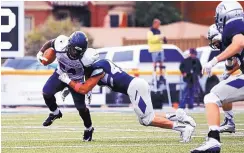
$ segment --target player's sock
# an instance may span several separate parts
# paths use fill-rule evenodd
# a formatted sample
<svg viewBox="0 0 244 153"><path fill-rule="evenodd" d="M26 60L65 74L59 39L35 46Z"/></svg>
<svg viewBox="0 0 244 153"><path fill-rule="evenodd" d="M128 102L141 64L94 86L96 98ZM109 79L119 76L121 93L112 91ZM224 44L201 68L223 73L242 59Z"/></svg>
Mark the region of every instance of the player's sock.
<svg viewBox="0 0 244 153"><path fill-rule="evenodd" d="M219 131L220 130L219 126L213 125L215 126L209 126L209 131Z"/></svg>
<svg viewBox="0 0 244 153"><path fill-rule="evenodd" d="M224 116L229 119L232 120L233 118L233 111L231 110L229 111L224 111Z"/></svg>
<svg viewBox="0 0 244 153"><path fill-rule="evenodd" d="M91 131L93 127L91 125L90 127L85 129L86 130L87 130Z"/></svg>
<svg viewBox="0 0 244 153"><path fill-rule="evenodd" d="M84 126L87 128L90 128L92 125L92 123L89 109L87 108L83 109L81 109L80 108L79 113L84 122Z"/></svg>
<svg viewBox="0 0 244 153"><path fill-rule="evenodd" d="M170 114L165 114L166 118L171 121L177 121L177 119L176 114L172 114L168 113Z"/></svg>
<svg viewBox="0 0 244 153"><path fill-rule="evenodd" d="M60 111L58 107L56 110L52 112L52 114L57 115L58 115Z"/></svg>
<svg viewBox="0 0 244 153"><path fill-rule="evenodd" d="M208 135L209 138L213 138L219 141L220 143L220 134L218 133L221 133L217 130L210 130L208 134Z"/></svg>

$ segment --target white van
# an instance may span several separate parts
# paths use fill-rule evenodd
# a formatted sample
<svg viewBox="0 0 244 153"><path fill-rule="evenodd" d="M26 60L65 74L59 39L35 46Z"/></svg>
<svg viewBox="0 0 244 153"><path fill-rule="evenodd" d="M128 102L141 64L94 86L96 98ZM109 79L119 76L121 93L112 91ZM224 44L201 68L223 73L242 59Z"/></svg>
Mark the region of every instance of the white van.
<svg viewBox="0 0 244 153"><path fill-rule="evenodd" d="M140 71L152 72L153 70L153 65L151 53L148 50L148 45L132 45L134 46L130 46L110 47L97 49L101 59L108 59L112 61L121 68L126 71L136 69ZM164 67L165 65L167 72L168 70L179 71L179 66L182 60L184 59L182 50L177 47L177 46L169 44L165 44L161 46L164 53L165 58L164 63ZM169 92L171 93L173 101L177 101L178 97L179 94L178 94L180 87L179 83L181 82L180 80L180 76L178 75L171 75L169 76L165 76L166 79L168 84L170 85L165 88L169 87L170 91L168 89L168 97L169 95L170 97ZM152 75L141 75L139 76L149 82L152 82Z"/></svg>
<svg viewBox="0 0 244 153"><path fill-rule="evenodd" d="M109 47L97 49L101 59L108 59L112 61L124 70L129 71L127 70L137 69L141 71L153 71L153 64L151 54L148 50L148 45L135 45L131 46L110 47ZM175 71L179 70L179 67L180 63L184 58L182 50L177 47L177 46L169 44L165 44L161 46L164 53L165 58L164 65L166 68L166 70L175 70ZM140 76L143 78L147 80L147 81L151 81L152 77L151 75L146 75L148 76ZM179 79L175 79L171 77L167 79L170 82L179 82Z"/></svg>

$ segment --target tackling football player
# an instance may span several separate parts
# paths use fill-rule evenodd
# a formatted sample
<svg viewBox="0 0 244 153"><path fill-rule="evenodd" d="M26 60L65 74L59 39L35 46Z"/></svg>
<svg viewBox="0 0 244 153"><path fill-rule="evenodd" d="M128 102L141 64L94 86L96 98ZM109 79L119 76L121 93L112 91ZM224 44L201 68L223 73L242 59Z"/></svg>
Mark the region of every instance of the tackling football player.
<svg viewBox="0 0 244 153"><path fill-rule="evenodd" d="M208 153L212 152L219 153L221 149L220 138L220 116L219 107L222 104L235 102L244 100L244 74L233 77L229 77L228 79L222 81L213 88L210 93L205 96L204 100L209 128L208 138L204 144L197 148L192 150L191 153ZM244 26L243 9L239 2L225 1L219 4L216 9L215 23L219 31L222 35L222 43L226 49L222 53L215 57L209 62L205 65L203 71L210 75L212 67L216 65L219 62L227 59L237 54L241 56L242 62L244 59Z"/></svg>
<svg viewBox="0 0 244 153"><path fill-rule="evenodd" d="M50 77L47 81L43 88L43 97L47 106L51 112L46 120L44 121L43 126L50 126L53 122L55 120L62 117L62 114L57 105L55 96L54 95L58 92L63 90L67 85L58 79L59 75L64 72L66 72L70 78L74 80L79 82L83 82L84 80L83 58L83 54L88 50L94 50L88 47L88 40L86 35L83 32L77 31L73 33L69 37L62 35L59 36L55 39L50 40L44 44L40 50L37 55L37 59L40 63L44 60L47 61L43 54L48 48L52 47L56 53L56 57L58 61L58 66L54 73ZM80 116L84 122L85 128L83 138L84 141L92 141L92 135L94 128L92 127L92 123L90 114L89 110L85 104L85 95L77 92L69 87L73 100L78 111Z"/></svg>
<svg viewBox="0 0 244 153"><path fill-rule="evenodd" d="M224 132L228 132L231 133L235 132L235 128L234 115L232 109L232 103L226 103L222 104L222 109L223 107L225 117L224 121L220 126L220 133ZM224 73L222 75L222 79L225 80L233 73L237 70L240 69L244 74L244 63L242 60L240 55L238 54L233 57L229 58L225 61L225 65L226 69ZM209 28L208 34L209 46L214 49L219 49L220 51L225 50L221 48L223 48L222 41L222 36L220 32L218 30L215 24L214 24L209 27Z"/></svg>
<svg viewBox="0 0 244 153"><path fill-rule="evenodd" d="M138 117L140 124L147 126L153 126L162 128L171 129L177 131L181 133L182 142L189 142L195 128L196 124L192 117L186 115L186 113L181 109L177 110L175 114L163 114L163 116L159 114L155 114L152 105L149 84L144 80L140 78L135 78L129 75L123 71L117 66L112 62L108 60L100 60L94 61L97 59L93 57L92 52L86 51L84 55L84 61L91 64L83 64L86 66L85 71L88 77L88 79L83 83L77 82L72 79L65 73L61 74L59 77L60 80L69 85L72 89L81 94L85 94L93 88L97 84L101 86L106 86L112 89L113 91L122 93L128 95L134 107L134 110ZM96 55L95 50L93 50L95 56Z"/></svg>

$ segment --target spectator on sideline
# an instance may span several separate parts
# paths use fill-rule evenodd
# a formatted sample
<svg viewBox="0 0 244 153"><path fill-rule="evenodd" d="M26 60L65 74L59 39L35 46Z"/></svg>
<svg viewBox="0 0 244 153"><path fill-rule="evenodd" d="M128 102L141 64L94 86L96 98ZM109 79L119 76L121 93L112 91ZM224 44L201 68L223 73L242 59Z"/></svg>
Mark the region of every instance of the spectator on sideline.
<svg viewBox="0 0 244 153"><path fill-rule="evenodd" d="M149 51L152 55L152 58L154 69L155 80L153 81L157 81L156 72L157 67L157 63L159 63L160 75L160 81L164 80L163 74L163 70L164 66L163 67L164 57L164 51L163 53L162 46L163 42L166 43L167 43L167 41L165 37L162 37L161 31L159 29L161 22L159 19L154 19L153 22L152 26L148 32L147 34L147 38L149 47Z"/></svg>
<svg viewBox="0 0 244 153"><path fill-rule="evenodd" d="M193 49L190 49L190 57L187 58L182 61L180 65L180 70L183 76L183 80L186 84L184 91L183 89L182 97L179 107L181 108L185 108L186 103L188 103L188 108L191 109L193 108L194 100L195 96L196 97L199 99L200 90L199 75L201 78L202 74L201 72L202 68L201 63L197 57L197 53L195 49L191 48Z"/></svg>

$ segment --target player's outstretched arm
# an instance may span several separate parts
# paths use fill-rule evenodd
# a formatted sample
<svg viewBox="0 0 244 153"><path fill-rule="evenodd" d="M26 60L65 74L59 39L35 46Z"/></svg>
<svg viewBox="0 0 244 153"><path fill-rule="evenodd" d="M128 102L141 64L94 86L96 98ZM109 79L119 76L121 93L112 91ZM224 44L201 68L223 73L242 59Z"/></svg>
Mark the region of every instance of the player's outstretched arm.
<svg viewBox="0 0 244 153"><path fill-rule="evenodd" d="M99 81L104 75L104 72L103 74L89 78L88 80L83 83L76 83L75 81L71 81L69 84L69 86L73 88L76 92L83 94L86 94L94 88Z"/></svg>
<svg viewBox="0 0 244 153"><path fill-rule="evenodd" d="M59 78L61 81L67 84L73 89L77 92L82 94L86 94L93 89L102 77L104 77L105 74L103 73L99 75L91 77L88 79L83 83L76 82L70 79L66 73L64 73L60 75Z"/></svg>
<svg viewBox="0 0 244 153"><path fill-rule="evenodd" d="M238 34L234 36L232 40L232 42L222 53L217 56L217 61L219 62L227 59L228 58L229 58L242 51L244 47L244 35L240 34Z"/></svg>
<svg viewBox="0 0 244 153"><path fill-rule="evenodd" d="M222 53L215 57L210 61L206 64L204 66L202 71L203 75L205 71L210 77L212 67L213 67L219 62L227 59L242 51L244 47L244 36L242 34L238 34L233 37L232 42Z"/></svg>

